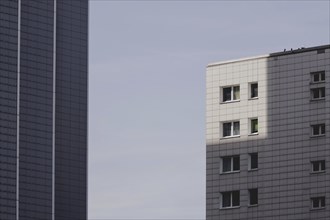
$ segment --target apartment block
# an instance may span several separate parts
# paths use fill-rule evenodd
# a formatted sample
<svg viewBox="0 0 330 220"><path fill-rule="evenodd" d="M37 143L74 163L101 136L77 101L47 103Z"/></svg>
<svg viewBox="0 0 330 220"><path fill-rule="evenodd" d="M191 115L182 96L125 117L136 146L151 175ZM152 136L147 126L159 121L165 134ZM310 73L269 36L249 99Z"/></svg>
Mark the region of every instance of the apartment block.
<svg viewBox="0 0 330 220"><path fill-rule="evenodd" d="M259 220L330 220L330 45L323 45L314 47L290 50L259 56L221 62L212 63L207 66L206 81L206 154L207 159L206 194L206 219L211 220Z"/></svg>

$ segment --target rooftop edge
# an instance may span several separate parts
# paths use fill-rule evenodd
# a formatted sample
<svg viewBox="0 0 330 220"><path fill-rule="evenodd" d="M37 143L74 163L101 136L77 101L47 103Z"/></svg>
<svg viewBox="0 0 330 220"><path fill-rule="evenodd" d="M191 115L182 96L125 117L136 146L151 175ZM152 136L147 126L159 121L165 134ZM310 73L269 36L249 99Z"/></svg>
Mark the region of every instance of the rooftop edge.
<svg viewBox="0 0 330 220"><path fill-rule="evenodd" d="M330 44L326 45L324 45L312 47L304 48L304 47L296 49L292 49L287 51L277 52L272 53L263 55L255 56L248 57L236 59L225 61L216 62L208 64L207 67L211 67L225 64L237 62L250 60L263 58L272 57L276 57L280 56L287 55L302 53L316 50L329 49L330 49Z"/></svg>

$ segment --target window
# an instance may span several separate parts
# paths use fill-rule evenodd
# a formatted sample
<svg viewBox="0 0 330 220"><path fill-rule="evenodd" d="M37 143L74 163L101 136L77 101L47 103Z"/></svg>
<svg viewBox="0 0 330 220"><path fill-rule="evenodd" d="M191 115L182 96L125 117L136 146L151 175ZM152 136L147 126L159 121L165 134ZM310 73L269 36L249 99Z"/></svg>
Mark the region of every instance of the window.
<svg viewBox="0 0 330 220"><path fill-rule="evenodd" d="M238 171L240 170L240 156L232 156L228 157L222 157L221 160L221 173L226 173Z"/></svg>
<svg viewBox="0 0 330 220"><path fill-rule="evenodd" d="M321 136L325 135L325 124L315 124L317 125L313 125L311 126L312 130L312 136Z"/></svg>
<svg viewBox="0 0 330 220"><path fill-rule="evenodd" d="M258 96L258 83L250 83L250 97L251 99L259 97Z"/></svg>
<svg viewBox="0 0 330 220"><path fill-rule="evenodd" d="M311 162L312 166L312 172L320 172L325 171L325 160L322 160L318 161L313 161Z"/></svg>
<svg viewBox="0 0 330 220"><path fill-rule="evenodd" d="M249 191L249 205L253 206L254 205L258 205L258 190L256 187L255 189L251 189L247 190Z"/></svg>
<svg viewBox="0 0 330 220"><path fill-rule="evenodd" d="M240 192L238 191L233 191L229 192L222 192L221 195L221 207L224 208L228 208L239 207L240 205Z"/></svg>
<svg viewBox="0 0 330 220"><path fill-rule="evenodd" d="M223 137L227 137L238 136L240 135L240 122L238 121L235 121L231 122L227 122L222 124L222 126L223 132L222 130Z"/></svg>
<svg viewBox="0 0 330 220"><path fill-rule="evenodd" d="M250 134L258 134L258 118L252 118L254 119L250 119Z"/></svg>
<svg viewBox="0 0 330 220"><path fill-rule="evenodd" d="M317 88L311 89L311 99L313 100L320 99L324 99L325 97L325 87L319 87L321 88Z"/></svg>
<svg viewBox="0 0 330 220"><path fill-rule="evenodd" d="M325 206L325 197L313 197L315 198L311 198L312 205L312 209L317 209L324 208Z"/></svg>
<svg viewBox="0 0 330 220"><path fill-rule="evenodd" d="M223 87L222 90L222 102L228 102L238 100L240 99L240 87L238 86L231 86L229 87Z"/></svg>
<svg viewBox="0 0 330 220"><path fill-rule="evenodd" d="M320 71L316 72L312 72L311 75L311 82L313 83L324 82L325 80L325 71Z"/></svg>
<svg viewBox="0 0 330 220"><path fill-rule="evenodd" d="M258 169L258 153L253 153L249 154L249 170L253 170Z"/></svg>

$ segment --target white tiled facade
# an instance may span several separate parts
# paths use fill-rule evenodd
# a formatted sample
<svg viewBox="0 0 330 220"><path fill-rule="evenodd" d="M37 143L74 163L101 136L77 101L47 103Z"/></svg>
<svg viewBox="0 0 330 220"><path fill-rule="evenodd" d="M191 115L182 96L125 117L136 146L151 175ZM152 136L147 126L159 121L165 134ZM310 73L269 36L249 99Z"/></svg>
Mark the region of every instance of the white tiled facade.
<svg viewBox="0 0 330 220"><path fill-rule="evenodd" d="M206 219L229 220L239 219L282 220L290 219L301 220L305 219L330 220L330 44L311 48L305 48L238 60L209 64L207 68L206 79L206 129L207 165ZM224 93L223 88L239 85L240 94L237 100L223 102ZM239 121L239 133L230 137L223 137L224 123ZM232 172L223 172L224 159L239 156L239 169ZM258 154L258 169L249 170L252 152ZM258 97L251 99L250 83L258 83ZM249 189L257 189L257 204L251 205ZM257 134L251 134L251 119L258 119ZM325 79L318 82L312 82L313 73L324 75ZM313 171L313 166L316 167L315 162L325 163L325 167L318 172ZM240 195L235 197L233 193L238 191ZM319 130L321 135L315 135ZM314 136L312 127L314 125Z"/></svg>

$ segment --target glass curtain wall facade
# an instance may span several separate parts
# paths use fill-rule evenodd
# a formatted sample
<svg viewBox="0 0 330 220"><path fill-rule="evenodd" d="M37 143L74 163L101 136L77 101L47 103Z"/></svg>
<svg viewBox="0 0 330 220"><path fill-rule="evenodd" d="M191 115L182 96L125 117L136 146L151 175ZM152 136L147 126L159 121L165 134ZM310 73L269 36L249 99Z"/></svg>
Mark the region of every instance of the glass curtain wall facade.
<svg viewBox="0 0 330 220"><path fill-rule="evenodd" d="M0 139L0 219L45 219L87 219L87 94L88 32L88 0L0 0Z"/></svg>

